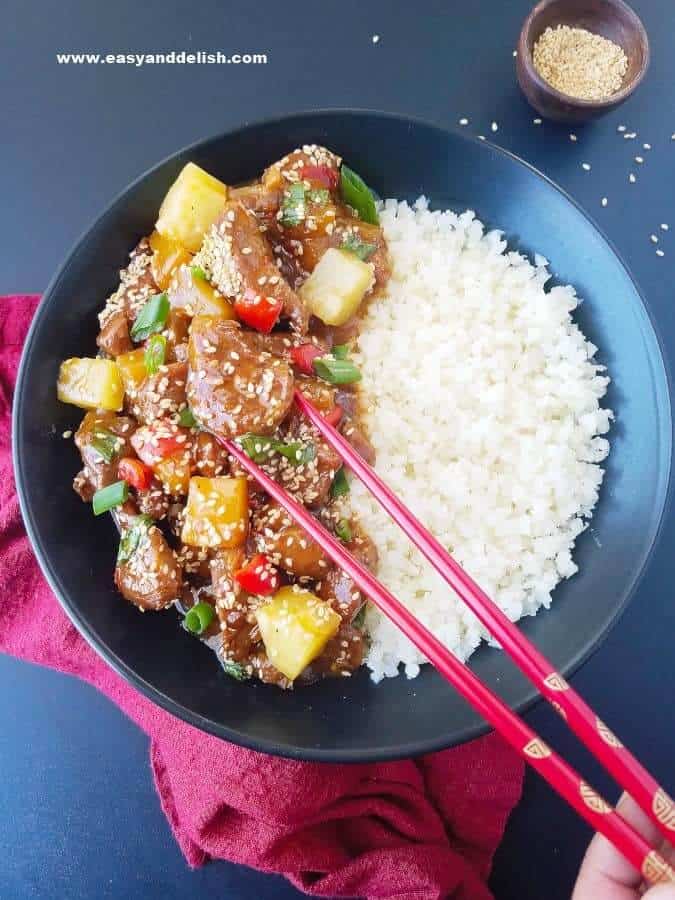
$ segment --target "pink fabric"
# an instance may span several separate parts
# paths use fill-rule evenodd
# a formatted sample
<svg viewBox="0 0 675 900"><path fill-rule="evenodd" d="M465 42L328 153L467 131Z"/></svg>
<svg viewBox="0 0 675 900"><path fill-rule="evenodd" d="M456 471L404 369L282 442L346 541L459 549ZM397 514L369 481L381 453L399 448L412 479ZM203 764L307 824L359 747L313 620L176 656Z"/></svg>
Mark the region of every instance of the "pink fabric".
<svg viewBox="0 0 675 900"><path fill-rule="evenodd" d="M0 594L4 610L0 620L0 649L7 653L78 676L101 690L150 736L152 766L161 804L188 863L194 867L216 857L284 875L296 886L314 895L347 897L485 900L491 896L485 882L508 816L521 794L523 765L514 753L494 734L455 749L418 759L391 763L347 766L293 762L245 750L198 731L152 704L118 676L90 649L65 615L41 575L23 529L13 482L10 453L10 419L11 399L21 347L38 298L31 296L0 297ZM194 771L208 771L211 777L196 782Z"/></svg>

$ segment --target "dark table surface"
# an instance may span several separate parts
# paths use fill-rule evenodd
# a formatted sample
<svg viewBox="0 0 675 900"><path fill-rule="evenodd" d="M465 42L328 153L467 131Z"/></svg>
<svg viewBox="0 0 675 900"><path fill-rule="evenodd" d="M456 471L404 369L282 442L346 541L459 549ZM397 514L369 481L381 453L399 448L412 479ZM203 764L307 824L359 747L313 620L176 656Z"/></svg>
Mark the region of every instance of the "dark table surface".
<svg viewBox="0 0 675 900"><path fill-rule="evenodd" d="M515 83L512 51L530 0L488 0L403 3L390 0L326 0L322 4L148 1L101 4L75 0L27 3L5 0L0 38L0 198L0 293L41 291L70 246L113 195L148 166L187 143L250 120L321 106L371 107L411 114L450 126L467 116L472 133L483 133L540 168L581 202L615 243L633 271L654 313L669 362L675 357L675 322L672 315L675 248L675 85L672 62L675 24L671 0L634 0L652 41L652 67L642 88L620 110L587 127L537 126ZM83 683L0 656L0 848L0 896L15 898L183 898L203 896L279 898L299 896L283 879L218 862L195 872L188 870L160 810L151 781L146 738L105 699ZM657 551L628 611L602 647L575 677L575 684L672 791L675 732L671 701L675 685L672 644L675 522L669 516ZM528 776L522 801L514 813L496 858L491 884L497 898L567 899L589 832L540 780ZM267 65L187 66L56 65L56 51L140 52L196 49L267 53ZM538 706L528 720L610 795L614 789L546 707ZM625 141L616 130L623 122L639 136ZM666 256L658 258L649 234L657 234ZM672 219L669 234L658 227Z"/></svg>

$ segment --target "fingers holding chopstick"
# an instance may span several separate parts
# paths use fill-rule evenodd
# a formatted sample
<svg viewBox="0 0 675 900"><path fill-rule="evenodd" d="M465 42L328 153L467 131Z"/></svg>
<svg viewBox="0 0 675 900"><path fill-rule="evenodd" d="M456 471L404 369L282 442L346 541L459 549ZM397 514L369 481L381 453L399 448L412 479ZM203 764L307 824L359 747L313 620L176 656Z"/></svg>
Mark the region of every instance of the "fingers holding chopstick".
<svg viewBox="0 0 675 900"><path fill-rule="evenodd" d="M635 900L642 895L643 876L635 870L610 842L600 834L596 834L590 843L582 864L572 898L572 900ZM629 795L624 794L619 801L616 808L623 818L635 827L649 843L658 846L660 838L659 831L649 818ZM675 885L664 884L655 886L644 895L647 900L675 900ZM675 862L675 851L666 845L662 851L662 855L672 866Z"/></svg>

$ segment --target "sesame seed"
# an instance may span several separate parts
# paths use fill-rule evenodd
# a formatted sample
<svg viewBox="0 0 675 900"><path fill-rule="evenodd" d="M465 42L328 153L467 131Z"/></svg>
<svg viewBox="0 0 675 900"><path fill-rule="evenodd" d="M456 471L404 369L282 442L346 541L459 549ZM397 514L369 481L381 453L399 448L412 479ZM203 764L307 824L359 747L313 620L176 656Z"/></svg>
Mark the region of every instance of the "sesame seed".
<svg viewBox="0 0 675 900"><path fill-rule="evenodd" d="M573 133L570 133L569 136L570 141L575 142L577 141L577 135Z"/></svg>
<svg viewBox="0 0 675 900"><path fill-rule="evenodd" d="M656 251L656 255L660 257L662 257L665 255L663 250L661 249L657 249Z"/></svg>
<svg viewBox="0 0 675 900"><path fill-rule="evenodd" d="M655 244L658 243L658 236L655 234L651 234L650 236L650 240Z"/></svg>
<svg viewBox="0 0 675 900"><path fill-rule="evenodd" d="M617 126L617 132L618 132L622 133L626 131L626 126L622 124Z"/></svg>
<svg viewBox="0 0 675 900"><path fill-rule="evenodd" d="M646 150L651 150L651 144L647 143L643 143L643 149Z"/></svg>
<svg viewBox="0 0 675 900"><path fill-rule="evenodd" d="M493 133L498 131L498 123L495 121L494 120L491 124L491 130Z"/></svg>
<svg viewBox="0 0 675 900"><path fill-rule="evenodd" d="M373 44L377 44L380 40L380 36L377 34L373 34L372 37L372 42Z"/></svg>
<svg viewBox="0 0 675 900"><path fill-rule="evenodd" d="M515 59L517 56L517 50L513 50L512 53L512 55Z"/></svg>
<svg viewBox="0 0 675 900"><path fill-rule="evenodd" d="M608 199L607 197L603 197L601 200L601 204L604 208L605 207L608 205Z"/></svg>
<svg viewBox="0 0 675 900"><path fill-rule="evenodd" d="M486 139L484 135L480 135L480 134L477 136L478 140L485 141Z"/></svg>
<svg viewBox="0 0 675 900"><path fill-rule="evenodd" d="M581 164L582 169L583 169L586 171L590 171L591 169L591 165L588 163L585 162Z"/></svg>
<svg viewBox="0 0 675 900"><path fill-rule="evenodd" d="M634 173L630 173L628 177L629 182L631 183L635 183L636 181L636 177Z"/></svg>
<svg viewBox="0 0 675 900"><path fill-rule="evenodd" d="M639 163L637 164L642 164L644 161L643 157L639 156L635 156L635 162Z"/></svg>
<svg viewBox="0 0 675 900"><path fill-rule="evenodd" d="M666 223L661 223L660 228L664 231L668 231L669 229L669 225Z"/></svg>
<svg viewBox="0 0 675 900"><path fill-rule="evenodd" d="M533 124L537 125L541 125L542 123L542 119L540 118L534 118L533 120Z"/></svg>
<svg viewBox="0 0 675 900"><path fill-rule="evenodd" d="M71 435L73 434L72 430L66 430L61 434L64 439L68 439L73 436Z"/></svg>
<svg viewBox="0 0 675 900"><path fill-rule="evenodd" d="M465 126L469 124L469 120L468 119L464 117L459 119L459 125L461 126Z"/></svg>

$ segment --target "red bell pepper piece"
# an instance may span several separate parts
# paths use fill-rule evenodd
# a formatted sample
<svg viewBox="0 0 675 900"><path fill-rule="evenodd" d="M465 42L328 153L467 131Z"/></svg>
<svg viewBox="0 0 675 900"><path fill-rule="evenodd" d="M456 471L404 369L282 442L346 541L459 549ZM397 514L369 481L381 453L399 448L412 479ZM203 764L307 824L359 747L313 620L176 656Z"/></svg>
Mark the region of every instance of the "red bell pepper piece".
<svg viewBox="0 0 675 900"><path fill-rule="evenodd" d="M152 468L139 460L128 457L124 457L119 461L118 468L118 477L134 488L139 491L148 489L151 484L153 476L153 472Z"/></svg>
<svg viewBox="0 0 675 900"><path fill-rule="evenodd" d="M301 345L292 347L290 351L293 363L303 374L314 375L315 371L313 366L313 362L315 358L326 355L326 350L319 347L312 343L306 343Z"/></svg>
<svg viewBox="0 0 675 900"><path fill-rule="evenodd" d="M337 427L341 420L344 413L343 409L338 403L329 412L324 415L324 418L326 422L334 427Z"/></svg>
<svg viewBox="0 0 675 900"><path fill-rule="evenodd" d="M332 190L337 188L339 181L339 174L338 170L326 165L315 166L311 165L302 167L301 174L302 180L306 180L314 184L318 184L327 189Z"/></svg>
<svg viewBox="0 0 675 900"><path fill-rule="evenodd" d="M189 440L190 434L188 428L183 428L165 420L157 420L149 425L138 428L131 438L131 444L142 462L151 467L164 458L188 449L190 445Z"/></svg>
<svg viewBox="0 0 675 900"><path fill-rule="evenodd" d="M247 289L242 297L236 300L234 304L234 309L239 319L246 324L258 331L269 334L278 321L283 307L282 300L254 293L251 289Z"/></svg>
<svg viewBox="0 0 675 900"><path fill-rule="evenodd" d="M236 581L247 593L266 596L275 592L279 586L279 578L277 570L263 553L254 555L245 566L235 572L234 576Z"/></svg>

